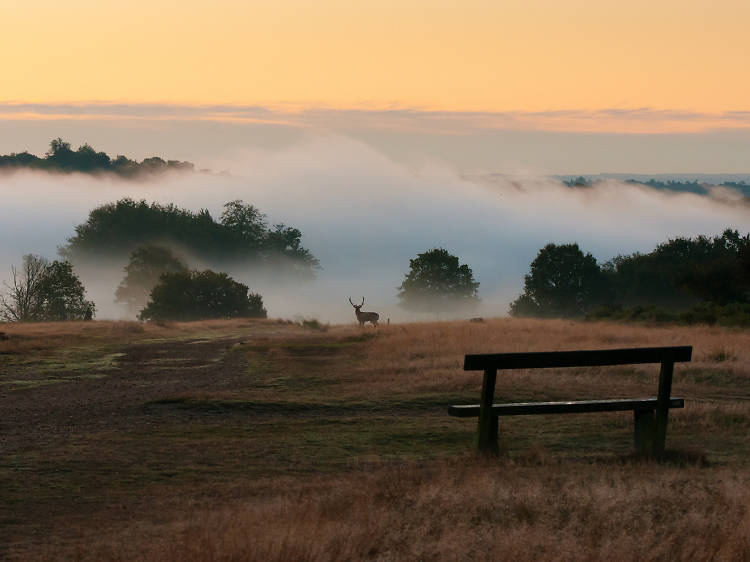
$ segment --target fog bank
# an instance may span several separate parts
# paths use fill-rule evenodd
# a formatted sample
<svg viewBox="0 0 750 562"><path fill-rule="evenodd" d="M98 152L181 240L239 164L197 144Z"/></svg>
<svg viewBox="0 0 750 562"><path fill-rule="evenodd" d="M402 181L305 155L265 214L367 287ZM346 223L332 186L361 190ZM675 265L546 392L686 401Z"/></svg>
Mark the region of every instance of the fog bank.
<svg viewBox="0 0 750 562"><path fill-rule="evenodd" d="M302 229L304 245L320 259L322 268L316 280L302 285L285 284L260 272L229 268L229 273L263 295L270 317L314 317L325 322L355 321L347 298L366 299L364 310L380 311L382 320L431 319L444 316L439 311L423 317L407 313L397 307L396 291L416 254L434 247L444 247L473 269L483 302L473 315L505 315L510 301L521 291L524 274L539 249L548 242L578 242L584 251L590 251L601 261L622 253L649 251L669 237L719 233L728 226L746 232L750 226L750 207L725 189L710 196L663 192L613 180L602 182L591 188L569 188L556 181L528 173L523 176L466 179L439 162L428 163L417 170L397 163L365 144L348 138L328 136L281 148L235 149L207 164L215 170L231 170L231 175L177 174L138 183L109 178L24 172L0 176L3 204L0 210L0 279L9 279L11 264L19 264L24 253L37 253L53 259L58 248L95 206L124 197L169 203L195 210L206 208L217 218L224 203L237 198L254 204L267 214L270 223L282 222ZM122 277L121 269L81 268L84 283L97 304L99 318L120 318L125 311L113 303L115 287Z"/></svg>

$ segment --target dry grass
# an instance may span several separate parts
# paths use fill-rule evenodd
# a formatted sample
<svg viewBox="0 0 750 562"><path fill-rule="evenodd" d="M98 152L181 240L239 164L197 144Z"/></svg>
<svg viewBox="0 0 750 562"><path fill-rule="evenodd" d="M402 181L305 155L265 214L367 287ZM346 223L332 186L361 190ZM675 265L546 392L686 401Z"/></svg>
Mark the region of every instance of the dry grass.
<svg viewBox="0 0 750 562"><path fill-rule="evenodd" d="M255 560L259 561L316 560L469 560L479 558L506 560L715 560L744 560L750 556L750 479L729 470L708 471L691 466L675 467L646 464L566 465L535 457L515 463L482 463L471 457L451 461L360 468L341 475L263 482L254 498L210 510L187 510L181 519L161 525L135 525L106 537L91 535L77 552L48 551L43 557L56 560L63 553L82 560Z"/></svg>
<svg viewBox="0 0 750 562"><path fill-rule="evenodd" d="M17 559L142 560L261 560L544 559L559 560L592 559L677 560L750 559L750 332L712 327L648 327L598 323L497 319L480 323L456 322L383 326L377 330L337 325L322 333L283 323L220 322L163 326L122 323L2 326L15 347L9 356L23 361L39 347L53 356L76 344L111 353L118 340L130 342L129 353L145 353L132 369L152 368L137 384L165 381L140 408L123 410L135 429L72 427L68 438L19 448L5 464L6 473L28 479L28 500L40 506L17 517L22 524L6 553ZM502 422L503 457L483 462L473 456L475 421L447 417L447 404L477 402L482 374L462 371L464 353L607 348L693 344L693 362L676 366L673 394L686 397L686 408L670 415L669 462L643 462L630 458L632 418L622 413L510 418ZM497 397L501 400L585 398L655 395L658 366L509 372L498 380ZM184 371L183 355L200 343L221 342L202 361L215 372L210 387L203 383L203 371ZM128 383L127 363L120 363L111 380ZM180 393L175 395L167 381L181 377ZM95 383L74 381L79 394ZM172 354L158 355L162 340ZM0 457L0 486L5 465Z"/></svg>

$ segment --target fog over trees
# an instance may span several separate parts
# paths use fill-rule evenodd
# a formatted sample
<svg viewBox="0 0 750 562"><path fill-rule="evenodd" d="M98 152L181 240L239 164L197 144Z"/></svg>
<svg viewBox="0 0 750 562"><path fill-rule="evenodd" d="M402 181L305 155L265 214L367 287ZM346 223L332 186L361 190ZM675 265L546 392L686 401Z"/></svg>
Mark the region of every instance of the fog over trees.
<svg viewBox="0 0 750 562"><path fill-rule="evenodd" d="M76 234L60 250L60 254L73 262L89 259L125 259L139 247L154 245L175 247L201 261L218 266L226 263L256 265L272 270L280 275L302 279L313 278L319 266L317 258L301 244L302 232L298 229L281 223L270 226L265 215L253 205L237 200L226 203L222 215L217 222L206 209L195 212L169 204L149 203L144 200L137 201L126 198L94 208L85 222L75 227Z"/></svg>
<svg viewBox="0 0 750 562"><path fill-rule="evenodd" d="M183 273L188 271L187 265L167 247L150 245L139 247L131 253L128 264L124 268L125 276L116 291L115 297L116 302L124 304L132 315L138 314L148 302L151 291L156 285L163 274L176 272Z"/></svg>

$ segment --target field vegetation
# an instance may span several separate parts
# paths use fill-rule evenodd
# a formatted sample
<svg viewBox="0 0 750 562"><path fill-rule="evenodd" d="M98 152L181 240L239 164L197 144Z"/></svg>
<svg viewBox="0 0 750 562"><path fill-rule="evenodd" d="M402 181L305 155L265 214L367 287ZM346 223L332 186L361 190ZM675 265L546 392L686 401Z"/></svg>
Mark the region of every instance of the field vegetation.
<svg viewBox="0 0 750 562"><path fill-rule="evenodd" d="M157 324L119 322L0 324L0 556L14 560L242 560L551 559L749 559L750 545L750 333L708 326L641 326L561 320L508 319L381 326L377 329L253 319ZM625 347L693 344L693 362L676 366L673 395L685 397L686 407L670 414L667 460L657 462L632 456L632 413L516 417L501 420L501 457L488 460L474 456L476 421L448 417L447 405L478 402L482 374L461 370L464 353ZM655 396L658 365L518 371L498 378L497 401Z"/></svg>

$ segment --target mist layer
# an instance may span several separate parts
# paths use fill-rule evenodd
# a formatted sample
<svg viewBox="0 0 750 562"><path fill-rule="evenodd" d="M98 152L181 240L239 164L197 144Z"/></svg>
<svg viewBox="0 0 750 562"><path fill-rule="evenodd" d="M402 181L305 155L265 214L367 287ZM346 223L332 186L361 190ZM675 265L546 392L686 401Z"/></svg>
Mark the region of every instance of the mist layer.
<svg viewBox="0 0 750 562"><path fill-rule="evenodd" d="M316 280L301 285L274 278L263 271L229 266L228 273L262 294L270 316L316 318L325 322L355 321L348 297L367 299L365 309L379 311L382 320L431 319L449 316L438 310L426 316L407 313L397 306L396 291L416 254L442 246L472 268L482 301L474 315L506 315L508 304L522 289L524 274L539 249L549 242L575 242L602 261L621 254L650 250L670 237L720 233L726 227L747 231L750 224L750 207L726 189L707 196L684 193L668 193L611 180L584 189L568 188L557 181L532 175L468 179L437 163L409 168L361 143L344 137L318 137L284 148L236 149L210 163L213 169L232 170L230 175L178 174L137 182L81 175L54 175L22 172L0 177L4 203L0 211L0 279L9 279L11 264L19 264L24 253L36 253L51 258L95 206L125 197L168 203L195 210L206 208L217 218L225 202L240 198L261 208L271 223L282 222L302 229L304 245L320 259L322 267ZM114 291L123 276L122 265L102 267L94 263L78 265L90 297L96 301L99 318L122 318L126 311L114 303Z"/></svg>

